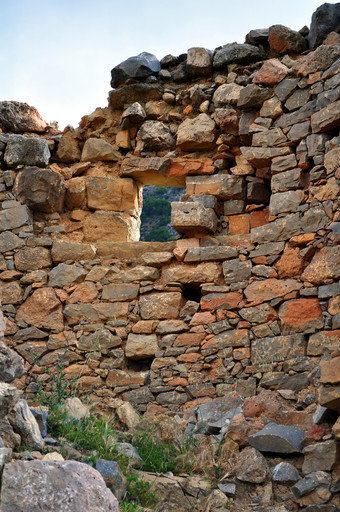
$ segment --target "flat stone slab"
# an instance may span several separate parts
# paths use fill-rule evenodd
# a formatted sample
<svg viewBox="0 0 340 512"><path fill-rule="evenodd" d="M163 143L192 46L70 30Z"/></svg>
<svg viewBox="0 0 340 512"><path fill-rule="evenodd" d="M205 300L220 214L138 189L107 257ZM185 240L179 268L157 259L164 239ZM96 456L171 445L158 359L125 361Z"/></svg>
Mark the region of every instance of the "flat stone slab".
<svg viewBox="0 0 340 512"><path fill-rule="evenodd" d="M302 448L301 444L304 434L301 430L297 428L274 423L270 423L260 431L248 437L249 444L260 451L279 453L292 453L301 452Z"/></svg>

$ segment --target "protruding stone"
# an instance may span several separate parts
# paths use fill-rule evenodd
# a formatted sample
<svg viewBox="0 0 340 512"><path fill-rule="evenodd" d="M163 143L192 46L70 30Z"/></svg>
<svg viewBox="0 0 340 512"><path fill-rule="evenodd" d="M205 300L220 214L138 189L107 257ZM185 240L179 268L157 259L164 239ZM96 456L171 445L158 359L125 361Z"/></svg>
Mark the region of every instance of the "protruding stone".
<svg viewBox="0 0 340 512"><path fill-rule="evenodd" d="M171 225L177 232L189 234L192 233L213 233L216 231L217 223L217 218L213 209L204 207L200 202L190 202L186 203L178 202L171 202Z"/></svg>
<svg viewBox="0 0 340 512"><path fill-rule="evenodd" d="M215 123L207 114L203 113L192 119L186 119L183 123L179 125L177 135L177 145L184 151L203 151L213 149L215 145Z"/></svg>
<svg viewBox="0 0 340 512"><path fill-rule="evenodd" d="M94 138L90 138L86 140L83 148L81 158L82 161L98 162L99 161L107 161L116 162L120 160L120 155L114 148L114 147L103 139Z"/></svg>
<svg viewBox="0 0 340 512"><path fill-rule="evenodd" d="M248 441L250 445L261 451L277 453L300 453L302 449L301 442L305 434L299 429L285 425L281 425L274 423L270 423L258 432L249 436Z"/></svg>
<svg viewBox="0 0 340 512"><path fill-rule="evenodd" d="M258 61L263 57L261 50L255 46L248 44L244 44L233 43L225 45L222 49L217 51L214 57L213 66L216 69L221 69L226 68L228 64L234 63L245 64Z"/></svg>
<svg viewBox="0 0 340 512"><path fill-rule="evenodd" d="M298 470L291 464L287 462L282 462L278 464L273 468L272 477L273 481L279 484L293 484L297 482L300 478Z"/></svg>
<svg viewBox="0 0 340 512"><path fill-rule="evenodd" d="M38 289L19 307L16 319L18 322L23 321L30 325L40 328L53 329L58 331L62 331L64 326L63 321L62 306L60 302L57 298L53 289L49 287Z"/></svg>
<svg viewBox="0 0 340 512"><path fill-rule="evenodd" d="M271 50L275 53L281 54L293 52L294 53L300 53L306 50L308 45L306 40L300 33L282 25L274 25L269 28L268 36L268 40Z"/></svg>
<svg viewBox="0 0 340 512"><path fill-rule="evenodd" d="M52 169L40 169L36 167L27 167L18 176L14 191L17 198L31 209L49 213L62 211L65 192L65 186L60 174Z"/></svg>
<svg viewBox="0 0 340 512"><path fill-rule="evenodd" d="M258 484L264 482L269 472L269 469L265 457L257 450L250 447L246 447L237 458L236 469L236 475L237 479L246 482L256 483Z"/></svg>
<svg viewBox="0 0 340 512"><path fill-rule="evenodd" d="M161 68L160 63L154 55L147 52L143 52L136 56L131 57L114 67L111 71L111 87L115 88L130 78L142 79L154 74L158 74Z"/></svg>
<svg viewBox="0 0 340 512"><path fill-rule="evenodd" d="M46 139L34 138L28 138L21 135L11 135L8 140L4 156L4 161L9 168L17 167L18 165L33 166L45 167L48 165L50 157L50 153Z"/></svg>
<svg viewBox="0 0 340 512"><path fill-rule="evenodd" d="M157 335L145 335L129 334L125 350L125 354L128 359L136 360L149 358L154 357L158 349L157 339Z"/></svg>
<svg viewBox="0 0 340 512"><path fill-rule="evenodd" d="M212 53L207 50L208 49L195 47L188 50L186 66L187 66L187 71L190 76L209 76L212 72Z"/></svg>
<svg viewBox="0 0 340 512"><path fill-rule="evenodd" d="M48 125L42 118L36 108L28 105L27 103L22 103L15 101L2 101L0 104L0 126L5 131L14 133L33 132L41 133L45 131Z"/></svg>

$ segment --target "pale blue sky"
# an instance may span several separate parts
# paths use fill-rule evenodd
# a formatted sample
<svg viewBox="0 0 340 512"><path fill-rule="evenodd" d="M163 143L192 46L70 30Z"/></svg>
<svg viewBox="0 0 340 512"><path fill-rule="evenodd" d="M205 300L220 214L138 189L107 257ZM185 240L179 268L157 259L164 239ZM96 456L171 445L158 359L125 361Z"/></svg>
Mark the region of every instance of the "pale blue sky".
<svg viewBox="0 0 340 512"><path fill-rule="evenodd" d="M93 112L97 106L107 106L107 96L110 89L110 69L123 60L144 51L154 53L159 59L169 53L177 55L194 46L203 46L210 49L235 41L242 43L250 29L265 28L278 23L297 30L310 23L312 13L324 2L317 0L212 0L126 0L21 0L0 0L1 14L0 43L0 65L2 70L0 84L0 100L15 100L29 103L37 108L46 121L58 120L61 129L67 124L77 126L82 116Z"/></svg>

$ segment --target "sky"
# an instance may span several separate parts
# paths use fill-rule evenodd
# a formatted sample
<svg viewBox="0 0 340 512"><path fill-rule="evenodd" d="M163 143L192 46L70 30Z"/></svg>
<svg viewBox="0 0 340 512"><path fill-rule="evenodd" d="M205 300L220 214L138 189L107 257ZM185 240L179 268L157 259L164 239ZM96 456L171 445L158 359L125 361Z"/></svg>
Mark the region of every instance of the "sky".
<svg viewBox="0 0 340 512"><path fill-rule="evenodd" d="M82 116L89 114L97 107L106 107L110 85L110 72L113 67L129 57L145 51L155 54L159 59L168 54L178 55L195 46L211 49L236 41L243 44L246 33L253 29L266 28L275 24L281 24L296 30L310 24L312 13L324 2L317 0L207 0L0 0L1 13L0 42L0 101L14 100L34 105L47 122L58 121L61 130L68 124L77 127ZM337 1L328 0L329 4Z"/></svg>

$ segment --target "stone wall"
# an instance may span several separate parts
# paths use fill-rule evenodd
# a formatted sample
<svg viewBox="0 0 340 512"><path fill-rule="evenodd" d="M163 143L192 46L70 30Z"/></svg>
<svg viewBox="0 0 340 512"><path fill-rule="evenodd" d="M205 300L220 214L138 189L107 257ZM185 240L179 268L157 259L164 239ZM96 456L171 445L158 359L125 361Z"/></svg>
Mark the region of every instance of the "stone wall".
<svg viewBox="0 0 340 512"><path fill-rule="evenodd" d="M318 383L321 404L339 409L339 389L334 370L324 371L321 386L317 378L320 359L327 364L340 346L340 227L339 212L340 168L339 132L340 120L340 37L330 29L324 44L308 50L305 29L300 34L278 24L266 31L250 31L244 44L229 44L212 52L196 47L179 57L167 56L160 62L148 53L135 57L133 66L123 63L113 69L109 105L83 118L78 129L66 128L62 134L44 122L34 108L14 102L0 102L1 207L0 216L0 282L4 315L7 319L5 342L25 359L28 374L14 383L33 399L36 388L35 378L50 386L43 366L55 364L60 356L65 360L67 378L77 377L79 392L89 392L99 407L116 409L127 399L141 412L182 410L234 390L247 397L256 393L259 388L303 390ZM172 206L172 225L180 235L174 243L138 243L143 184L186 186L186 194Z"/></svg>

